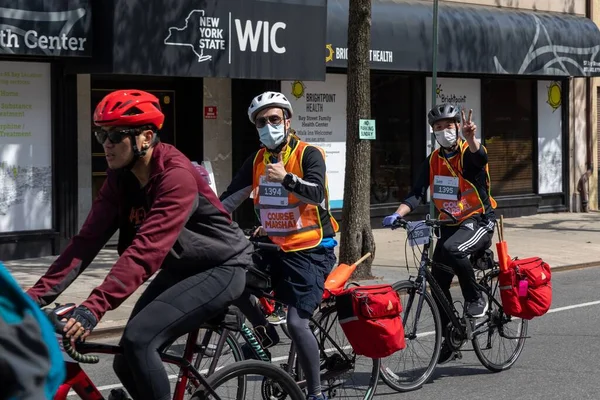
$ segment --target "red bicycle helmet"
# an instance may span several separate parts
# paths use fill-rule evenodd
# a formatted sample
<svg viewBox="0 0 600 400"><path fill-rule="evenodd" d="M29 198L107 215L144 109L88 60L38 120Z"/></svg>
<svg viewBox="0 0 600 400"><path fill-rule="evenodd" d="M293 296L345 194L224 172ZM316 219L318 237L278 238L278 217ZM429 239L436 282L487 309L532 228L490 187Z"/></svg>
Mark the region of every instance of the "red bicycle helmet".
<svg viewBox="0 0 600 400"><path fill-rule="evenodd" d="M133 126L154 125L159 131L162 127L164 122L164 115L161 110L158 98L148 92L132 89L126 90L117 90L105 96L97 106L94 112L93 119L96 126Z"/></svg>

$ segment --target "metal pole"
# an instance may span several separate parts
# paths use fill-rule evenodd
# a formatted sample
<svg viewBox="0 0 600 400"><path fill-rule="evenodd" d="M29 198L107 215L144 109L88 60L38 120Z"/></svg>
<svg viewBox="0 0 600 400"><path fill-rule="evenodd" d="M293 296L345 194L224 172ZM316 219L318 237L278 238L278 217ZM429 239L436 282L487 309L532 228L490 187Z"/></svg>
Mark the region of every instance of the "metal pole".
<svg viewBox="0 0 600 400"><path fill-rule="evenodd" d="M433 41L432 50L432 78L431 107L436 106L437 72L438 41L438 24L439 20L438 15L438 0L433 0L433 22L432 43ZM436 211L432 196L430 199L430 217L435 219L435 211ZM435 148L435 142L436 144L435 136L432 131L430 138L431 144L431 152L433 152ZM429 257L433 257L434 246L429 246Z"/></svg>

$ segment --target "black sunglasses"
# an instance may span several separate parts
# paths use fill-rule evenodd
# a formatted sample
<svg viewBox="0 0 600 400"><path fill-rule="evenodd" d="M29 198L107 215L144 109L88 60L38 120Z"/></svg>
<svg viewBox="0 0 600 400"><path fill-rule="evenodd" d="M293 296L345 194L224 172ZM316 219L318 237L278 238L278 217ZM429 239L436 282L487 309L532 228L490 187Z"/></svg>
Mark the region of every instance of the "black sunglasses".
<svg viewBox="0 0 600 400"><path fill-rule="evenodd" d="M112 144L116 144L121 143L124 137L131 135L135 136L148 129L149 128L116 128L108 131L101 129L96 130L94 133L97 141L102 145L104 144L107 138Z"/></svg>
<svg viewBox="0 0 600 400"><path fill-rule="evenodd" d="M282 122L282 118L280 116L276 115L269 115L271 116L257 118L255 121L255 126L258 128L262 128L268 123L272 125L278 125Z"/></svg>

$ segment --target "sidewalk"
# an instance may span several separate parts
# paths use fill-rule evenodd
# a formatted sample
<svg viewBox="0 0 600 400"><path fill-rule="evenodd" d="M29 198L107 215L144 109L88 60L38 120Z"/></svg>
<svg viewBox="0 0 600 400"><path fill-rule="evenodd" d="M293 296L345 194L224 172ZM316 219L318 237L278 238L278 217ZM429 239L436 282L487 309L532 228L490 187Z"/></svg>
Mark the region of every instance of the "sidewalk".
<svg viewBox="0 0 600 400"><path fill-rule="evenodd" d="M600 265L600 212L578 213L543 214L527 217L504 219L505 239L508 243L509 253L513 257L541 256L552 268L576 265ZM406 234L403 230L375 229L376 251L371 273L377 278L372 283L393 282L407 278L409 274L405 257L405 248ZM65 303L70 302L80 303L85 300L92 289L101 283L117 258L116 251L104 249L87 269L56 301ZM56 257L44 257L42 258L11 261L4 263L23 288L27 288L33 285ZM117 329L125 324L135 302L148 284L147 282L116 310L108 312L96 328L96 333L103 329ZM411 248L407 247L411 275L416 272ZM498 240L495 235L494 243Z"/></svg>

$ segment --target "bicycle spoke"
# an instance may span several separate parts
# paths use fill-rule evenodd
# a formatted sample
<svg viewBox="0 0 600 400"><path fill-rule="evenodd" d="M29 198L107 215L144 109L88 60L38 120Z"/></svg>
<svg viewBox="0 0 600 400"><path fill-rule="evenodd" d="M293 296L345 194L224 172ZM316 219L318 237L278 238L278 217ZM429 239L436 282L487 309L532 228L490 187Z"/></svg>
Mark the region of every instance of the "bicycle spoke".
<svg viewBox="0 0 600 400"><path fill-rule="evenodd" d="M415 288L412 282L405 281L394 284L394 288L397 292L401 300L405 325L406 348L381 360L382 378L387 385L396 391L403 392L417 389L427 381L434 369L441 341L441 330L438 313L430 293L424 295ZM417 306L420 302L422 306L418 314ZM405 306L412 303L410 308ZM416 326L417 332L414 332Z"/></svg>

